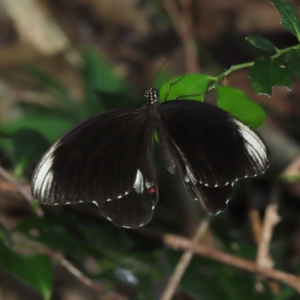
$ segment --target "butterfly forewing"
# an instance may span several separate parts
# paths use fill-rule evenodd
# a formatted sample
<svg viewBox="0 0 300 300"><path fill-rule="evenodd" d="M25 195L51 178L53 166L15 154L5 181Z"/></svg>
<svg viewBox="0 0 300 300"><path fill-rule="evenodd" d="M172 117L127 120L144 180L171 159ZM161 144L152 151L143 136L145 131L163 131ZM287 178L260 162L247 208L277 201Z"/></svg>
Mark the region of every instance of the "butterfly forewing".
<svg viewBox="0 0 300 300"><path fill-rule="evenodd" d="M269 155L266 146L257 134L245 125L224 111L208 104L196 101L171 101L163 103L160 107L160 114L163 124L167 129L168 133L176 148L188 168L184 171L188 177L190 172L201 184L213 187L226 185L242 178L253 176L263 173L267 168L269 164Z"/></svg>
<svg viewBox="0 0 300 300"><path fill-rule="evenodd" d="M147 115L149 111L145 107L138 109L121 109L112 111L99 115L81 123L55 143L44 156L36 168L33 180L33 196L43 204L63 204L87 202L93 202L104 208L102 214L112 220L116 219L119 226L136 227L146 223L152 218L152 208L157 202L157 190L152 158L152 150L153 128ZM130 220L133 215L131 206L126 201L137 201L142 198L144 205L139 208L141 216L137 221ZM124 220L122 216L128 215Z"/></svg>
<svg viewBox="0 0 300 300"><path fill-rule="evenodd" d="M166 130L172 143L173 155L182 174L183 180L189 192L194 199L201 201L205 209L210 213L216 213L226 208L226 205L232 193L232 183L239 179L255 176L264 173L269 164L269 153L264 143L256 133L232 116L216 107L197 101L178 101L165 102L159 107L159 111L162 123Z"/></svg>

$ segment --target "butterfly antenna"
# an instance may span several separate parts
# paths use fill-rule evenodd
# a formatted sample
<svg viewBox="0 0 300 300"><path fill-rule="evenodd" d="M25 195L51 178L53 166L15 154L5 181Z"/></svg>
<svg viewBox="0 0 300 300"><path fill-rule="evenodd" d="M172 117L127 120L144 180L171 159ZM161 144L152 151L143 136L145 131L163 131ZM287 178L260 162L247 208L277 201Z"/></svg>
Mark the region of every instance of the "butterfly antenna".
<svg viewBox="0 0 300 300"><path fill-rule="evenodd" d="M154 83L161 71L164 67L169 59L170 59L171 55L171 52L167 57L162 65L159 69L154 78L152 81L150 86L153 86Z"/></svg>

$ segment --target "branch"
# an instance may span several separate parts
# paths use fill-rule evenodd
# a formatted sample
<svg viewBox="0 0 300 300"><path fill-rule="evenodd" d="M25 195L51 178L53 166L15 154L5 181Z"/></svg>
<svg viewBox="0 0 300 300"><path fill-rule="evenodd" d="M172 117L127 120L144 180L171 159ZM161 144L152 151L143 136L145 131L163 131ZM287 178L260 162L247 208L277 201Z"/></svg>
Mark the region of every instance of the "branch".
<svg viewBox="0 0 300 300"><path fill-rule="evenodd" d="M184 254L182 255L180 260L177 265L171 278L170 279L168 284L161 298L161 300L171 300L182 277L192 258L194 253L190 250L186 250ZM197 244L200 241L207 230L209 225L209 219L207 218L200 222L200 224L192 241Z"/></svg>
<svg viewBox="0 0 300 300"><path fill-rule="evenodd" d="M271 200L266 209L264 220L262 228L260 240L258 246L257 261L256 259L258 265L266 267L273 267L274 263L271 258L269 254L269 249L272 236L273 230L276 225L280 220L280 218L277 212L278 206L278 194L279 190L278 185L275 185L272 191Z"/></svg>
<svg viewBox="0 0 300 300"><path fill-rule="evenodd" d="M66 259L64 258L62 254L53 251L47 248L45 248L40 252L43 252L59 263L63 266L72 274L84 284L94 290L99 291L101 290L102 286L96 283L95 283L87 277L78 269L71 263ZM0 175L3 177L18 190L21 195L26 199L29 204L33 207L33 202L35 201L33 198L22 185L15 180L9 173L0 166ZM38 207L35 211L38 216L41 217L44 215L43 211Z"/></svg>
<svg viewBox="0 0 300 300"><path fill-rule="evenodd" d="M265 277L279 281L294 288L300 294L300 277L280 271L276 270L266 267L260 266L255 263L245 259L241 258L216 250L206 247L202 245L196 244L190 240L176 235L167 234L163 236L163 240L165 244L176 250L189 250L196 254L212 259L212 260L227 264L246 271L265 276Z"/></svg>
<svg viewBox="0 0 300 300"><path fill-rule="evenodd" d="M281 177L284 181L288 182L292 182L299 181L300 179L300 157L299 157L296 159L286 167L286 169L282 172Z"/></svg>
<svg viewBox="0 0 300 300"><path fill-rule="evenodd" d="M44 215L43 211L42 210L39 206L35 205L35 201L31 195L20 183L16 180L4 169L0 166L0 175L5 179L13 186L17 189L17 190L27 201L34 210L36 214L40 217Z"/></svg>

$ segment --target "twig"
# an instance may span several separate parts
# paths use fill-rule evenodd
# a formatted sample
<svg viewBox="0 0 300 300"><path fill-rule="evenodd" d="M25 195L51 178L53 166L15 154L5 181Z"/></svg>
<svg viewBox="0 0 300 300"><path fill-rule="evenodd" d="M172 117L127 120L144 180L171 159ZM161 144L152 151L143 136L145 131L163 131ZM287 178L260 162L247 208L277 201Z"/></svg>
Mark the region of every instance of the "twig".
<svg viewBox="0 0 300 300"><path fill-rule="evenodd" d="M300 181L300 157L299 157L296 159L286 167L286 169L282 172L281 177L284 180L288 182Z"/></svg>
<svg viewBox="0 0 300 300"><path fill-rule="evenodd" d="M258 245L260 240L262 228L262 224L259 212L259 210L254 206L253 201L253 195L251 181L246 181L244 184L245 192L245 196L248 203L249 208L248 211L248 217L250 221L254 242L255 240L256 245Z"/></svg>
<svg viewBox="0 0 300 300"><path fill-rule="evenodd" d="M266 208L265 215L261 231L258 247L256 262L259 266L273 268L274 263L270 255L269 250L274 228L280 220L278 213L278 199L279 187L278 183L275 183L274 188L273 186L270 202ZM276 282L269 282L270 287L273 292L277 293L280 288ZM257 287L261 289L264 288L260 284L262 277L258 275L257 282Z"/></svg>
<svg viewBox="0 0 300 300"><path fill-rule="evenodd" d="M274 264L269 254L269 249L272 236L273 230L276 225L280 220L280 218L277 212L278 206L278 193L279 191L278 184L275 184L271 196L271 200L266 209L264 220L262 228L261 237L258 246L257 260L256 260L258 265L272 268Z"/></svg>
<svg viewBox="0 0 300 300"><path fill-rule="evenodd" d="M180 10L176 4L175 0L163 0L165 8L169 15L173 23L174 27L178 34L178 35L182 41L184 47L185 53L185 68L187 73L199 73L199 68L197 56L197 48L195 40L193 34L191 11L191 5L190 0L181 0L182 9Z"/></svg>
<svg viewBox="0 0 300 300"><path fill-rule="evenodd" d="M255 263L248 260L244 259L216 250L194 243L190 240L179 236L166 234L163 238L165 244L177 250L189 250L196 254L212 259L212 260L227 264L241 269L247 271L261 275L265 276L265 277L279 281L288 285L292 287L300 294L300 277L280 271L276 270L266 267L260 266Z"/></svg>
<svg viewBox="0 0 300 300"><path fill-rule="evenodd" d="M261 221L258 209L253 207L252 206L249 210L248 214L250 221L252 229L254 241L258 246L260 239L261 235L262 227Z"/></svg>
<svg viewBox="0 0 300 300"><path fill-rule="evenodd" d="M64 258L62 254L51 251L53 250L46 249L41 252L43 252L49 256L54 260L55 260L59 263L65 268L75 277L84 284L89 287L96 291L101 291L102 289L102 285L94 282L83 274L83 273L66 259Z"/></svg>
<svg viewBox="0 0 300 300"><path fill-rule="evenodd" d="M171 278L170 279L168 284L161 298L161 300L171 300L181 279L193 256L193 252L190 250L186 250L184 254L182 255L180 260L177 265ZM200 222L200 224L195 235L192 240L194 243L198 243L205 233L206 232L209 225L209 219L207 218Z"/></svg>
<svg viewBox="0 0 300 300"><path fill-rule="evenodd" d="M102 287L101 285L95 283L87 277L78 269L71 263L66 259L64 258L62 254L53 251L47 248L43 248L42 252L43 252L49 256L53 259L54 259L67 269L67 270L87 286L97 291L100 291ZM0 166L0 175L3 177L16 188L19 192L27 201L31 206L34 200L33 198L22 185L15 180L9 173ZM38 216L40 217L44 215L43 211L38 207L35 211Z"/></svg>
<svg viewBox="0 0 300 300"><path fill-rule="evenodd" d="M35 211L36 214L40 217L44 215L44 214L41 208L34 205L34 200L30 193L28 193L26 189L17 181L4 169L0 166L0 175L8 181L11 185L15 187L18 191L27 201L30 205Z"/></svg>

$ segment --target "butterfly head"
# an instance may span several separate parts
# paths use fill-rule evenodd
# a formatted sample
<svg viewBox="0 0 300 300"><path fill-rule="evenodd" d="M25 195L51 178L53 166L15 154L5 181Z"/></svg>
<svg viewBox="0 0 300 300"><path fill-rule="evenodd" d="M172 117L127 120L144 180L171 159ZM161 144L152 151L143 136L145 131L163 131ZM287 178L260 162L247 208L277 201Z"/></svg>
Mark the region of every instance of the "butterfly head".
<svg viewBox="0 0 300 300"><path fill-rule="evenodd" d="M159 101L159 93L157 89L153 88L149 87L151 88L147 88L144 92L144 96L146 99L146 104L149 105L154 104L154 103Z"/></svg>

